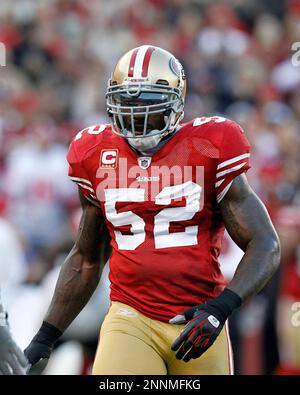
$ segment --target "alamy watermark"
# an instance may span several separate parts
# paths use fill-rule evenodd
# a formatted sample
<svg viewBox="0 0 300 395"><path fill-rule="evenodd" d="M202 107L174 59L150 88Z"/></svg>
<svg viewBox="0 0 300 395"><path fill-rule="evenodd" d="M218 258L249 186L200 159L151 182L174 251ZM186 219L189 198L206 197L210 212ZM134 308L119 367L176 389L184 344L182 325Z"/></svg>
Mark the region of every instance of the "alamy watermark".
<svg viewBox="0 0 300 395"><path fill-rule="evenodd" d="M291 310L295 312L294 313L291 318L291 324L296 327L299 327L300 325L300 302L296 302L291 306Z"/></svg>
<svg viewBox="0 0 300 395"><path fill-rule="evenodd" d="M149 172L138 165L132 165L128 163L127 158L120 158L118 164L118 168L112 169L105 169L101 168L101 164L97 171L96 177L100 179L96 192L96 196L99 201L106 201L107 197L105 193L106 189L113 190L120 189L123 195L127 194L128 201L134 201L137 197L138 190L143 191L143 200L154 202L158 204L170 204L170 201L179 202L183 199L188 199L188 201L200 200L200 206L203 207L203 195L202 190L204 183L204 166L185 166L181 167L176 165L170 167L166 165L159 166L153 165ZM187 203L186 210L188 211L190 207ZM129 191L136 191L130 195ZM196 181L192 182L193 178Z"/></svg>
<svg viewBox="0 0 300 395"><path fill-rule="evenodd" d="M292 65L296 67L299 67L300 65L300 42L294 42L291 47L291 50L295 52L292 56Z"/></svg>
<svg viewBox="0 0 300 395"><path fill-rule="evenodd" d="M4 43L0 42L0 68L2 65L2 67L6 66L6 48Z"/></svg>

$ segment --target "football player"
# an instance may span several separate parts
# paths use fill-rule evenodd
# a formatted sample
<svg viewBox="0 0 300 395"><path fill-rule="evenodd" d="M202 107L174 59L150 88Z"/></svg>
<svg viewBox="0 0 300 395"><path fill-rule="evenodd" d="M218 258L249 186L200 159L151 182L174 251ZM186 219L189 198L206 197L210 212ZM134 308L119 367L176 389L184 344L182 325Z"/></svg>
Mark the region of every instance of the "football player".
<svg viewBox="0 0 300 395"><path fill-rule="evenodd" d="M24 355L12 338L9 330L7 320L7 316L5 312L0 299L0 375L24 375L27 367L28 363Z"/></svg>
<svg viewBox="0 0 300 395"><path fill-rule="evenodd" d="M260 291L269 280L279 265L280 248L278 238L265 208L248 184L245 173L249 168L250 147L242 128L233 121L220 117L199 117L183 124L186 79L182 66L172 54L158 47L144 45L128 52L119 60L109 81L106 97L111 124L91 126L79 132L71 144L68 155L70 179L78 184L83 211L81 223L76 242L62 268L52 302L39 331L25 351L31 364L50 356L53 345L91 297L99 281L102 234L107 228L111 238L112 253L110 258L111 306L101 328L99 344L93 368L93 374L231 374L233 370L231 347L226 322L232 311ZM218 260L224 228L245 253L232 280L226 288Z"/></svg>

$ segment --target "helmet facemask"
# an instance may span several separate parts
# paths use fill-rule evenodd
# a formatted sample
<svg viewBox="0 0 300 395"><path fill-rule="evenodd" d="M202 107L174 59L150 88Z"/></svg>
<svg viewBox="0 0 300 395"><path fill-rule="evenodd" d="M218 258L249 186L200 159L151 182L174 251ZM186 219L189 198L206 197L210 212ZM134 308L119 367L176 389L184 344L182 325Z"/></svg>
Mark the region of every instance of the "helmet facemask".
<svg viewBox="0 0 300 395"><path fill-rule="evenodd" d="M160 84L123 84L115 85L109 81L108 89L106 95L108 112L112 119L113 132L127 139L130 145L141 151L146 151L155 147L163 137L175 130L183 116L183 110L184 104L180 89ZM150 120L155 117L161 115L161 126L157 129L157 124L153 125Z"/></svg>

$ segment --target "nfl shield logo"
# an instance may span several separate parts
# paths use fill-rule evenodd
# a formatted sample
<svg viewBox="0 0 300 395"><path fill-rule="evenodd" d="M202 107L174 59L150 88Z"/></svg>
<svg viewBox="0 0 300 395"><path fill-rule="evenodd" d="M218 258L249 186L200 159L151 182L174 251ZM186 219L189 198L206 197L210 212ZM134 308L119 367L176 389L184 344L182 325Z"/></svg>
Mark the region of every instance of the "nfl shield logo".
<svg viewBox="0 0 300 395"><path fill-rule="evenodd" d="M151 162L151 157L141 157L139 158L138 159L138 163L140 168L145 169L146 169L150 166Z"/></svg>

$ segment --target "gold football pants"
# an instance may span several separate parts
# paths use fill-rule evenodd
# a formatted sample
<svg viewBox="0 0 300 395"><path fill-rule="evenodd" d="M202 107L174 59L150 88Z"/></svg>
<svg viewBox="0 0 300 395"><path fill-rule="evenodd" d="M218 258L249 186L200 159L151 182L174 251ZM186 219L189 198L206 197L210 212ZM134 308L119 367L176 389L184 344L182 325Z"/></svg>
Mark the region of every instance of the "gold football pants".
<svg viewBox="0 0 300 395"><path fill-rule="evenodd" d="M175 354L170 348L173 341L177 338L185 325L176 325L154 320L145 316L128 305L117 302L112 302L110 309L104 321L101 329L99 343L94 363L93 370L94 375L169 375L233 374L233 366L231 346L226 325L221 332L215 342L200 358L191 360L187 363L176 359Z"/></svg>

